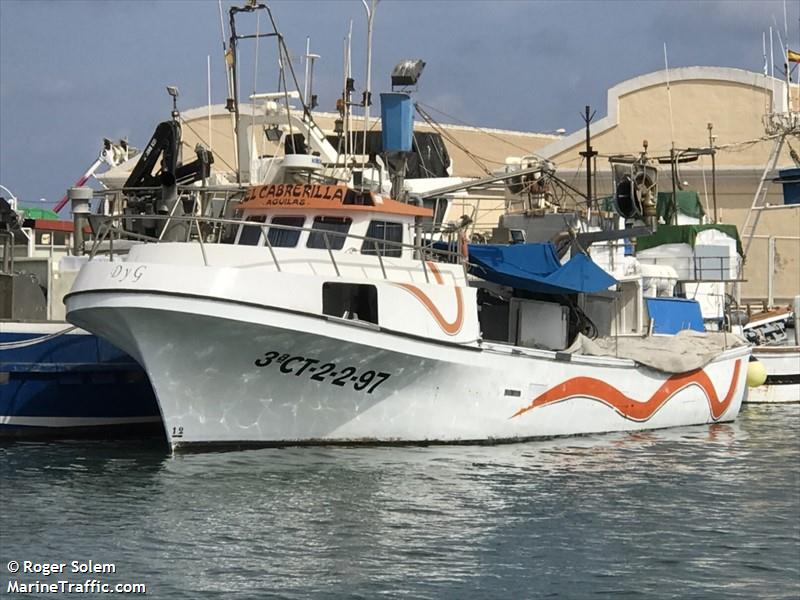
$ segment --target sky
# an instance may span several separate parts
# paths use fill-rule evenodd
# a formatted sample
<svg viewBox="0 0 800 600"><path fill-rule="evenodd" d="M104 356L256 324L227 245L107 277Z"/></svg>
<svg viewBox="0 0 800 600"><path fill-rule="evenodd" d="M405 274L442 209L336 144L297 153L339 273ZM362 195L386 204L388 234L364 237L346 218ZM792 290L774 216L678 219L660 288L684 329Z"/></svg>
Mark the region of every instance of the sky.
<svg viewBox="0 0 800 600"><path fill-rule="evenodd" d="M800 1L621 1L553 2L517 0L380 0L374 14L372 92L389 91L391 67L404 58L421 58L427 62L416 97L439 121L488 127L552 133L563 127L568 133L582 126L579 114L587 103L597 108L598 117L606 114L606 89L626 79L664 68L664 42L671 67L702 65L736 67L759 72L763 69L762 34L772 26L783 32L786 7L790 47L800 50ZM211 58L212 102L224 104L226 93L219 6L217 0L0 0L0 183L13 191L23 204L55 203L96 158L104 138L127 138L132 145L143 148L159 121L168 119L171 105L164 86L175 85L180 89L179 108L186 109L205 105L207 96L207 56ZM359 95L365 85L366 16L360 0L278 0L269 3L300 74L307 35L313 52L321 56L315 67L314 90L320 97L320 110L333 111L342 81L344 40L352 20L352 65ZM248 95L255 84L260 92L277 89L275 43L260 43L258 76L252 67L255 44L243 43L241 88ZM255 32L255 18L240 29ZM222 1L226 24L230 0Z"/></svg>

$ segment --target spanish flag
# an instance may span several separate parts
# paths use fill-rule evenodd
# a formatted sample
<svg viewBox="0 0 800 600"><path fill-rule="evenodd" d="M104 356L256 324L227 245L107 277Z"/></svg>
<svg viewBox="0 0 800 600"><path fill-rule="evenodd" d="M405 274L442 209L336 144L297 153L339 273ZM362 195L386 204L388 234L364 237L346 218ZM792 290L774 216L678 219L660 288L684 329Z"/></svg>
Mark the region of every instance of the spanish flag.
<svg viewBox="0 0 800 600"><path fill-rule="evenodd" d="M796 52L789 49L787 58L788 62L800 63L800 52Z"/></svg>

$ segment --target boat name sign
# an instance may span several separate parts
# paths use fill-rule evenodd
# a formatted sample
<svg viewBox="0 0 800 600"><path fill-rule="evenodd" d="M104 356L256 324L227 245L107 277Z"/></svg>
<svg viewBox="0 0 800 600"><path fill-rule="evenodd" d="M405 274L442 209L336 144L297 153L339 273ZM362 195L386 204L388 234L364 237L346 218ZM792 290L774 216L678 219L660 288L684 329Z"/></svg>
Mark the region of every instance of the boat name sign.
<svg viewBox="0 0 800 600"><path fill-rule="evenodd" d="M118 264L109 273L109 277L120 283L126 282L133 283L137 283L141 278L147 269L147 265L141 265L135 268Z"/></svg>
<svg viewBox="0 0 800 600"><path fill-rule="evenodd" d="M267 206L285 206L289 205L300 206L305 206L307 201L324 200L341 204L345 197L346 187L334 185L300 184L271 184L261 186L251 187L247 192L242 203L253 201L257 199Z"/></svg>

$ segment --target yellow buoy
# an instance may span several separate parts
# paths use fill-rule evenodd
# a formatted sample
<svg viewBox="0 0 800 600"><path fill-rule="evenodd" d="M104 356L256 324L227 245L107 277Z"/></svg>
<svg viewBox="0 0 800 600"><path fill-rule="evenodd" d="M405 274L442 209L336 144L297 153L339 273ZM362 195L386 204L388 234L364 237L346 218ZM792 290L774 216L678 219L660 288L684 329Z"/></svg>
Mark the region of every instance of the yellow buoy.
<svg viewBox="0 0 800 600"><path fill-rule="evenodd" d="M766 381L767 373L763 363L756 360L748 363L746 382L749 387L757 387L761 385Z"/></svg>

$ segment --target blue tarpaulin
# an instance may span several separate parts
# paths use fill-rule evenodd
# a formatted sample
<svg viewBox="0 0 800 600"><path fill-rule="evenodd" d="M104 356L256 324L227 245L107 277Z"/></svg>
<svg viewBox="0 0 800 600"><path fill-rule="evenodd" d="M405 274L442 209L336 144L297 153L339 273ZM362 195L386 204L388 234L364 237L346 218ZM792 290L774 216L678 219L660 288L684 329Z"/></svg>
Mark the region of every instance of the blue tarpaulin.
<svg viewBox="0 0 800 600"><path fill-rule="evenodd" d="M671 297L649 297L645 298L649 314L653 322L653 333L670 334L675 334L680 331L689 329L697 331L705 331L700 305L696 300Z"/></svg>
<svg viewBox="0 0 800 600"><path fill-rule="evenodd" d="M557 294L590 293L604 290L617 283L615 279L591 261L589 257L582 254L575 255L566 264L561 265L556 254L554 246L550 243L528 243L509 245L468 245L470 273L488 281L537 293Z"/></svg>

